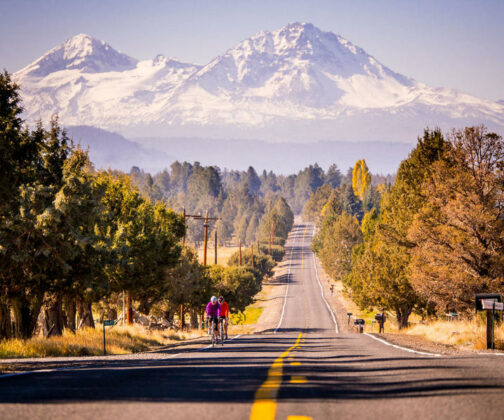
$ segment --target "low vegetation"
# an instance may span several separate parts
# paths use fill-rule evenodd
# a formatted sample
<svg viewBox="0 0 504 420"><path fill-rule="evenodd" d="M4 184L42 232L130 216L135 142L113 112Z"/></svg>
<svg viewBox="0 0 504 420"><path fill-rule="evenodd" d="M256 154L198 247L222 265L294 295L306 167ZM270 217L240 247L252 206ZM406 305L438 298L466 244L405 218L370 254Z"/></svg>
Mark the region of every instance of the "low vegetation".
<svg viewBox="0 0 504 420"><path fill-rule="evenodd" d="M483 319L479 319L454 321L436 321L428 323L419 323L403 331L407 334L421 336L429 340L434 342L448 345L464 347L470 349L482 350L486 348L486 323ZM495 334L495 349L504 350L504 324L496 324L494 332Z"/></svg>
<svg viewBox="0 0 504 420"><path fill-rule="evenodd" d="M0 358L22 358L45 357L103 355L103 335L101 327L97 329L88 327L77 331L75 334L65 330L62 335L46 338L40 336L27 339L5 339L0 342ZM106 338L106 348L108 354L123 354L144 351L156 346L162 346L171 344L187 338L199 337L203 332L197 330L183 333L156 331L151 332L139 325L132 326L121 326L107 327Z"/></svg>

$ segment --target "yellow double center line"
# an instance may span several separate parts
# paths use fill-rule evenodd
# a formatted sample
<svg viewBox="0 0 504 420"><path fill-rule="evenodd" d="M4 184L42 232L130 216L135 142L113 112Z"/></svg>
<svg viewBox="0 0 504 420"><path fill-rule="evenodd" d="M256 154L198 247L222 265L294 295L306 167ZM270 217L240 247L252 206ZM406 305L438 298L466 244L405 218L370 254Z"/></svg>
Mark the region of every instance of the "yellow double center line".
<svg viewBox="0 0 504 420"><path fill-rule="evenodd" d="M299 346L304 333L300 333L297 338L293 346L292 346L281 354L273 363L268 372L268 376L266 380L256 392L254 401L250 417L250 420L274 420L275 418L277 404L276 400L283 378L283 369L284 359L288 357L289 353L296 349Z"/></svg>

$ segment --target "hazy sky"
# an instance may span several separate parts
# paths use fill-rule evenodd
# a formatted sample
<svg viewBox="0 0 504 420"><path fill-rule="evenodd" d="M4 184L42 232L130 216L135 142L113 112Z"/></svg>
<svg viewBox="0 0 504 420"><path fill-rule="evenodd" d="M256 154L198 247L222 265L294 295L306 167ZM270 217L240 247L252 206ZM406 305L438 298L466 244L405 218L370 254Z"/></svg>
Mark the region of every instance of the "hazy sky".
<svg viewBox="0 0 504 420"><path fill-rule="evenodd" d="M322 29L338 33L364 49L390 68L429 85L455 88L488 99L504 99L504 0L314 0L308 1L284 0L207 0L0 0L0 67L15 72L36 59L51 48L78 33L87 33L138 59L152 58L158 53L197 63L204 64L245 38L263 29L274 30L294 21L310 22Z"/></svg>

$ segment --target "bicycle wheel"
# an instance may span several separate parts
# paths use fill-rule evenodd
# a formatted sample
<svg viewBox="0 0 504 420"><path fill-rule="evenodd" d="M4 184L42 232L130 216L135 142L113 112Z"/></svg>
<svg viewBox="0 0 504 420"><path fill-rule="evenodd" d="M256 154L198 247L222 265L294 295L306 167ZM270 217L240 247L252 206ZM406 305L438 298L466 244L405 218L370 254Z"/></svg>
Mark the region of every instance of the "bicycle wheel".
<svg viewBox="0 0 504 420"><path fill-rule="evenodd" d="M224 344L224 338L223 323L222 319L219 323L219 330L221 346L225 345Z"/></svg>
<svg viewBox="0 0 504 420"><path fill-rule="evenodd" d="M215 346L215 322L216 321L212 320L211 325L211 332L212 348L216 347Z"/></svg>

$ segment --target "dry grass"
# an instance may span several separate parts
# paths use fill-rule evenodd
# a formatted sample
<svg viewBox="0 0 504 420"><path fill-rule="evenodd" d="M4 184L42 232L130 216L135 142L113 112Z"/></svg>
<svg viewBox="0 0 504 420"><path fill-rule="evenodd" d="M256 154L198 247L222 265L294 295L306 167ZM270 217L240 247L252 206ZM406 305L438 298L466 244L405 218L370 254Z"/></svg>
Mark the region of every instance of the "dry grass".
<svg viewBox="0 0 504 420"><path fill-rule="evenodd" d="M103 331L100 325L95 329L89 328L80 330L75 334L65 331L63 336L50 338L36 337L26 340L13 339L0 341L0 358L20 358L41 357L103 355ZM189 338L200 337L203 333L199 331L193 331L180 333L169 331L156 331L150 332L140 325L122 326L106 327L107 354L123 354L144 351L156 346L167 345Z"/></svg>
<svg viewBox="0 0 504 420"><path fill-rule="evenodd" d="M220 265L227 265L228 260L231 255L238 251L239 247L219 247L217 253L218 257L217 262ZM214 248L210 246L207 250L207 264L212 265L214 264ZM197 250L198 258L201 263L203 262L203 248Z"/></svg>
<svg viewBox="0 0 504 420"><path fill-rule="evenodd" d="M486 322L482 319L473 319L475 320L445 321L437 321L426 324L418 324L403 331L407 334L422 336L431 341L444 344L451 345L480 350L486 349ZM495 325L495 339L496 349L504 349L504 324L499 325Z"/></svg>

